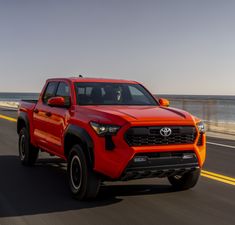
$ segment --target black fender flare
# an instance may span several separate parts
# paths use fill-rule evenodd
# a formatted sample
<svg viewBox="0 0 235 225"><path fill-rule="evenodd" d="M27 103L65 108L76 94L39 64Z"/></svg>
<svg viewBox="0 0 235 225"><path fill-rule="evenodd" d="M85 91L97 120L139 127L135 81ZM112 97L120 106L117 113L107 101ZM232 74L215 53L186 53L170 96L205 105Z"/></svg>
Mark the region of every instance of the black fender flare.
<svg viewBox="0 0 235 225"><path fill-rule="evenodd" d="M22 122L25 124L26 128L28 131L29 133L30 131L30 125L28 116L26 112L20 112L17 120L17 133L19 134L20 131L22 127Z"/></svg>
<svg viewBox="0 0 235 225"><path fill-rule="evenodd" d="M74 143L73 142L74 141L78 144L82 145L84 152L86 156L90 162L93 167L94 163L94 143L91 137L85 129L79 126L70 124L65 131L64 136L64 153L66 157L68 156L69 152L69 151ZM68 143L68 142L72 142L72 143ZM71 137L72 139L72 140L70 139Z"/></svg>

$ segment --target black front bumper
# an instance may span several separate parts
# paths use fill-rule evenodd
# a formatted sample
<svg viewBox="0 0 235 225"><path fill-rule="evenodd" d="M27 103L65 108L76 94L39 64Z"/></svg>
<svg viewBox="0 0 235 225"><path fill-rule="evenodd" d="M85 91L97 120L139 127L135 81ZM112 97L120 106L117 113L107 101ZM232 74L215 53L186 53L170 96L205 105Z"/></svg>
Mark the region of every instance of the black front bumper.
<svg viewBox="0 0 235 225"><path fill-rule="evenodd" d="M119 180L125 181L134 179L147 178L159 177L159 178L172 176L177 175L182 175L185 173L190 172L199 168L198 160L196 154L192 151L179 151L175 152L170 152L148 153L144 153L136 154L127 167Z"/></svg>

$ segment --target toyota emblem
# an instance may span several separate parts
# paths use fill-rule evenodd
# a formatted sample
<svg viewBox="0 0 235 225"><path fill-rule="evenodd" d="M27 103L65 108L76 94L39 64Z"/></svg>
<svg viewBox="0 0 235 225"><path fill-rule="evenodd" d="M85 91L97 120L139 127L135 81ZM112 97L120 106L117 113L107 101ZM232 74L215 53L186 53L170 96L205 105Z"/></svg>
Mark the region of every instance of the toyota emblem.
<svg viewBox="0 0 235 225"><path fill-rule="evenodd" d="M172 134L172 130L170 128L166 127L165 127L161 129L160 130L160 134L164 137L168 137Z"/></svg>

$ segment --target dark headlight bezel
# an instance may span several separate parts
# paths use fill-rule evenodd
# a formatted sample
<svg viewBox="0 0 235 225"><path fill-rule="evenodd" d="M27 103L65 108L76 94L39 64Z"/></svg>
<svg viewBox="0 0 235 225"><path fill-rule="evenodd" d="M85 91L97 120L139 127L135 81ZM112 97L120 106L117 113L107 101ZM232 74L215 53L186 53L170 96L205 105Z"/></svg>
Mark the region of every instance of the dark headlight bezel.
<svg viewBox="0 0 235 225"><path fill-rule="evenodd" d="M120 128L120 126L111 124L105 124L91 121L90 124L90 125L96 133L96 134L100 136L104 136L108 135L112 136L116 135Z"/></svg>
<svg viewBox="0 0 235 225"><path fill-rule="evenodd" d="M206 131L205 125L203 121L201 121L196 124L196 125L199 132L199 133L204 134Z"/></svg>

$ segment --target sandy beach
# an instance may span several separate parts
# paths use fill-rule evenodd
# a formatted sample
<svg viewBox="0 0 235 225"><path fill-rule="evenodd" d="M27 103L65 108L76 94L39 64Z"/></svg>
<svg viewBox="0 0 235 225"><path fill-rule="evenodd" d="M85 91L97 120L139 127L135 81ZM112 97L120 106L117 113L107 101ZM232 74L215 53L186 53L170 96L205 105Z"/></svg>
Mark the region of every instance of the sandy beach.
<svg viewBox="0 0 235 225"><path fill-rule="evenodd" d="M11 101L0 101L0 107L4 107L8 108L17 109L19 105L19 102Z"/></svg>

